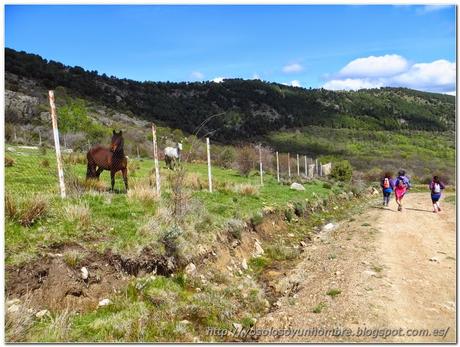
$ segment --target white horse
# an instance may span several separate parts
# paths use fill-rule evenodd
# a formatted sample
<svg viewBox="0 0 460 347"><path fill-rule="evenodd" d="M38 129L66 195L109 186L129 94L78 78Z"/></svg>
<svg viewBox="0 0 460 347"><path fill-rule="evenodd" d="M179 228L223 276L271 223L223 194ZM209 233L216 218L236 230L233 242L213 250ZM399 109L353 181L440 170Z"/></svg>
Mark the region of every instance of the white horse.
<svg viewBox="0 0 460 347"><path fill-rule="evenodd" d="M164 150L165 162L168 168L172 170L173 170L176 164L176 162L180 162L181 157L182 145L181 143L177 143L176 147L166 147Z"/></svg>

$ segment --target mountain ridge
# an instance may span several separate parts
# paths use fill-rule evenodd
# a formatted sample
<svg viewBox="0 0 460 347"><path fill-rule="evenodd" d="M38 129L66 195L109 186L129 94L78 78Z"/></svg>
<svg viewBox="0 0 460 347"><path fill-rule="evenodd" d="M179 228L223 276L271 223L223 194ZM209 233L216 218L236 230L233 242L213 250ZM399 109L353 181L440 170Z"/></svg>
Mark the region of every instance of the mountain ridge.
<svg viewBox="0 0 460 347"><path fill-rule="evenodd" d="M95 71L88 71L78 66L72 67L53 61L49 61L37 55L5 48L5 70L8 76L16 76L34 81L42 88L53 89L64 87L73 96L91 100L111 108L127 112L136 117L193 133L209 116L219 114L208 121L201 132L210 134L217 140L228 143L264 136L273 131L310 126L374 130L409 130L446 131L455 129L455 96L417 91L404 88L385 88L354 91L331 91L323 89L308 89L257 80L227 79L220 83L212 82L141 82L102 75ZM20 82L7 76L5 86L7 90L18 91Z"/></svg>

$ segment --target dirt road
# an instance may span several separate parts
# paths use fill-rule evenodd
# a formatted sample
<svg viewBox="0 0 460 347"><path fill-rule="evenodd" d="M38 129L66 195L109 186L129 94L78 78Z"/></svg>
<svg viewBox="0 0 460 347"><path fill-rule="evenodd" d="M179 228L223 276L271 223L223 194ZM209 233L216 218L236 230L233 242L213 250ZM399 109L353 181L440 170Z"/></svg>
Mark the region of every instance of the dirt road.
<svg viewBox="0 0 460 347"><path fill-rule="evenodd" d="M456 236L454 204L441 202L443 209L439 214L432 213L429 195L425 193L409 193L405 199L405 210L397 213L393 200L388 209L377 206L369 208L349 220L342 223L331 231L318 234L313 242L306 247L302 261L284 277L279 285L289 289L277 304L278 308L257 322L257 328L287 329L282 332L271 330L271 336L260 337L259 342L315 342L454 342L456 337L455 310L456 306ZM309 329L308 333L297 331L297 336L293 336L295 329ZM287 333L291 336L272 336Z"/></svg>

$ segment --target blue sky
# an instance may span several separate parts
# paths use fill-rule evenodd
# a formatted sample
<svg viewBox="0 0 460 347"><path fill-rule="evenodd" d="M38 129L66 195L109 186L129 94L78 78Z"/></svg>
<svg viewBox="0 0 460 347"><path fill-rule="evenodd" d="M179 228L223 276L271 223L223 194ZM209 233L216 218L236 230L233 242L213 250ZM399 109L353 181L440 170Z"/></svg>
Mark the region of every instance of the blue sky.
<svg viewBox="0 0 460 347"><path fill-rule="evenodd" d="M222 6L202 5L139 5L125 6L103 5L6 5L5 10L5 46L38 54L45 58L119 77L143 81L173 81L220 80L224 77L254 78L305 87L325 87L331 89L354 89L383 86L405 86L417 89L449 93L455 92L455 6L443 6L301 5L228 5Z"/></svg>

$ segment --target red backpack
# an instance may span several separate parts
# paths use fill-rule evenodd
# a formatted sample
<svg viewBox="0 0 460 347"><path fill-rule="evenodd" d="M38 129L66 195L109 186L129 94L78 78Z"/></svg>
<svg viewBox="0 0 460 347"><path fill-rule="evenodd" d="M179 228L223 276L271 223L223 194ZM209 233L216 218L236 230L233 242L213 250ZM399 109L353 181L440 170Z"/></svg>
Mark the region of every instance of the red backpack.
<svg viewBox="0 0 460 347"><path fill-rule="evenodd" d="M386 176L383 181L383 188L386 189L390 187L390 183L388 178Z"/></svg>

